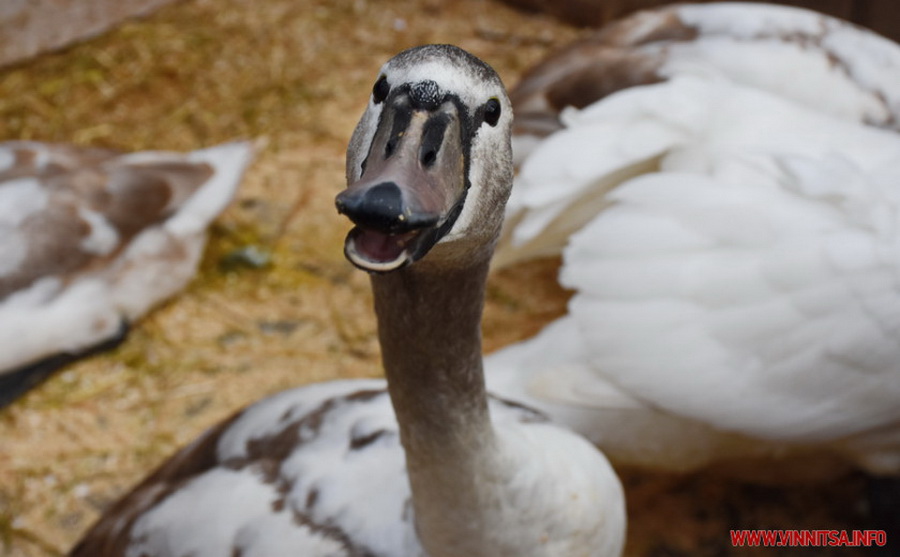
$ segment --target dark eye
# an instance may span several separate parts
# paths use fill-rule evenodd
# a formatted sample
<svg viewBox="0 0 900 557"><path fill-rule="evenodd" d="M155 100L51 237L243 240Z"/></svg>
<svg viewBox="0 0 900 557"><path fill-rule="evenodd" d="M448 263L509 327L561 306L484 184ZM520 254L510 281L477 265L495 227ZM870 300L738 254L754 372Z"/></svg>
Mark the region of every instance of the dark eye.
<svg viewBox="0 0 900 557"><path fill-rule="evenodd" d="M385 76L382 75L377 81L373 87L373 100L375 104L379 104L386 99L390 91L390 86Z"/></svg>
<svg viewBox="0 0 900 557"><path fill-rule="evenodd" d="M501 113L501 105L498 99L494 98L490 98L484 106L484 121L493 127L498 123Z"/></svg>

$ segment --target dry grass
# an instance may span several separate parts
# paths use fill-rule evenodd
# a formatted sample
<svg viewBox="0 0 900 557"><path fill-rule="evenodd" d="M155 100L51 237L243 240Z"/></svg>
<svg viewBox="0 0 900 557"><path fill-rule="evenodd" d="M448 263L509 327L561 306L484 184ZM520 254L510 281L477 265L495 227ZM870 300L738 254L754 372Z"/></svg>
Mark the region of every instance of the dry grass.
<svg viewBox="0 0 900 557"><path fill-rule="evenodd" d="M0 73L0 138L24 138L134 149L191 149L239 137L264 137L267 142L233 205L215 225L201 273L185 294L145 319L118 350L71 367L0 415L0 553L12 557L50 556L62 554L107 504L175 449L230 412L269 393L307 382L378 374L377 349L367 280L342 259L341 244L346 227L333 210L333 196L343 184L343 150L379 66L400 49L425 42L453 42L490 61L510 85L527 64L575 36L577 31L538 16L527 16L488 0L422 1L194 0L171 5L147 20L129 23L105 37ZM824 495L801 490L778 496L749 514L734 510L760 501L758 491L746 496L741 485L694 478L627 477L632 493L630 555L724 555L728 530L773 508L786 527L827 527L855 520L856 483L845 484ZM564 295L552 287L553 267L535 265L494 278L485 326L489 350L528 335L562 309ZM830 498L844 510L820 519L803 517L808 507ZM264 253L271 262L259 268L238 257L248 247ZM762 517L758 527L776 527Z"/></svg>

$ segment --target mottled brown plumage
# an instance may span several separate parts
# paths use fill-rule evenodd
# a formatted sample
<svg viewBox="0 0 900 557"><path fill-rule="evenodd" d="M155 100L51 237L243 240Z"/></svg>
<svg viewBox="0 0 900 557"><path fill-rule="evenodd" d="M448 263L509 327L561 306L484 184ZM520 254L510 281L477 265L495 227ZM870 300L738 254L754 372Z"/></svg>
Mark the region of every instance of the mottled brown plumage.
<svg viewBox="0 0 900 557"><path fill-rule="evenodd" d="M125 154L107 150L23 141L0 143L0 347L0 405L7 403L36 383L60 363L120 335L125 326L156 304L180 289L193 274L204 242L204 228L225 207L240 180L251 150L247 144L233 144L188 154L153 152Z"/></svg>

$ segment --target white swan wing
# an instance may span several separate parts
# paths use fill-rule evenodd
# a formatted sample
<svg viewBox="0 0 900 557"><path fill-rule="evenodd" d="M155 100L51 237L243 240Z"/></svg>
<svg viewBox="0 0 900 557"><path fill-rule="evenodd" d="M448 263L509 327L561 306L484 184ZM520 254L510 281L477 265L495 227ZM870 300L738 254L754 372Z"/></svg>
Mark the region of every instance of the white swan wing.
<svg viewBox="0 0 900 557"><path fill-rule="evenodd" d="M492 353L485 358L485 376L489 391L522 402L543 412L554 421L580 434L602 449L607 456L616 463L656 469L679 471L695 470L723 457L743 458L750 454L763 455L772 453L772 447L749 443L746 437L721 430L699 421L660 410L623 389L595 367L590 357L591 351L576 319L570 314L550 324L534 337Z"/></svg>
<svg viewBox="0 0 900 557"><path fill-rule="evenodd" d="M900 324L900 285L897 278L897 197L890 186L899 176L900 141L894 135L813 112L762 92L721 82L701 83L690 78L659 85L667 97L690 89L703 109L691 139L669 150L660 161L660 170L625 182L608 196L614 204L573 237L565 252L562 283L578 291L569 308L589 348L591 367L618 387L649 404L723 428L766 438L813 441L853 434L900 419L895 401L900 391L898 328Z"/></svg>
<svg viewBox="0 0 900 557"><path fill-rule="evenodd" d="M560 113L567 107L584 108L616 91L671 79L679 75L715 76L791 99L837 117L898 129L900 91L895 85L900 77L900 48L891 41L853 24L813 11L786 6L741 2L721 2L698 4L678 4L637 12L563 48L529 70L511 93L516 111L516 158L521 162L541 139L561 128Z"/></svg>
<svg viewBox="0 0 900 557"><path fill-rule="evenodd" d="M613 384L606 378L595 372L590 360L591 353L577 321L571 316L566 315L548 325L535 336L527 341L514 344L485 356L486 381L489 390L511 400L518 400L544 411L557 418L560 410L547 405L560 404L578 409L611 408L632 409L643 408L644 404ZM590 428L574 428L581 433ZM572 420L559 420L571 426Z"/></svg>
<svg viewBox="0 0 900 557"><path fill-rule="evenodd" d="M497 393L510 392L595 441L617 460L687 469L724 455L742 457L764 437L775 454L796 441L810 442L863 432L851 452L876 456L881 449L891 453L874 468L895 470L899 461L890 428L899 420L891 402L897 397L895 219L898 169L896 137L866 126L897 129L900 110L900 47L862 28L808 10L754 3L672 5L637 13L565 48L530 70L512 93L517 116L516 157L521 166L498 252L500 266L539 256L564 252L562 282L576 291L568 314L532 340L503 349L486 360L488 382Z"/></svg>
<svg viewBox="0 0 900 557"><path fill-rule="evenodd" d="M896 128L896 116L900 110L900 90L896 87L900 74L900 49L897 44L877 34L844 21L813 11L784 6L750 3L721 2L707 5L699 4L675 6L656 15L660 27L677 25L695 35L692 39L665 41L651 47L658 48L662 59L658 73L665 78L691 74L719 76L793 100L839 118Z"/></svg>
<svg viewBox="0 0 900 557"><path fill-rule="evenodd" d="M521 260L559 252L568 236L606 207L604 194L625 178L647 171L660 151L680 132L672 118L654 118L661 112L690 115L692 110L678 99L659 99L655 107L645 106L643 113L631 110L617 92L682 76L722 80L757 89L843 119L896 128L900 111L900 89L893 85L900 80L900 50L895 43L845 22L815 12L788 7L741 3L721 3L710 5L684 5L643 12L612 25L594 36L572 45L530 72L513 93L520 121L513 142L520 171L507 211L507 222L494 264L499 267ZM616 116L598 107L607 103L596 103L590 108L605 113L592 131L582 130L580 141L560 140L552 132L584 120L586 110L573 110L571 106L583 107L604 97L623 113ZM531 129L531 122L539 121L538 130Z"/></svg>
<svg viewBox="0 0 900 557"><path fill-rule="evenodd" d="M682 138L683 131L676 123L654 118L645 112L657 110L628 95L620 95L610 99L612 106L596 104L593 111L572 112L567 115L571 121L566 135L555 134L548 137L522 164L508 203L504 231L493 260L494 267L502 267L524 259L559 253L570 235L608 205L605 194L625 179L652 170L658 162L658 157ZM591 122L582 127L579 122Z"/></svg>
<svg viewBox="0 0 900 557"><path fill-rule="evenodd" d="M846 22L815 12L791 7L752 3L725 2L712 4L677 5L639 12L559 51L528 72L512 93L517 116L513 146L520 171L507 211L507 220L494 264L498 268L525 259L559 253L569 236L607 206L605 194L627 178L652 170L660 151L668 148L702 108L693 100L660 96L636 109L633 88L687 76L730 82L756 89L845 120L896 129L900 126L900 47L890 40ZM765 132L765 113L748 108L744 113L763 120L757 130ZM594 114L594 126L588 130L578 125ZM579 128L560 139L554 132L564 128Z"/></svg>

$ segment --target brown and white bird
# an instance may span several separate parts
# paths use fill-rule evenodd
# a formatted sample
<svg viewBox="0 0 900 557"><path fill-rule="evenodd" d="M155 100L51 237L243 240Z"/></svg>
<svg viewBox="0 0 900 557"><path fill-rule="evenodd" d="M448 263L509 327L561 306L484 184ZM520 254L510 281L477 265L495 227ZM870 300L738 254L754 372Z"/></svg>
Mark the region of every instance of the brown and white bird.
<svg viewBox="0 0 900 557"><path fill-rule="evenodd" d="M546 421L540 414L518 404L488 397L482 370L480 325L488 268L512 182L510 103L500 79L488 65L461 49L447 45L428 45L404 51L383 65L347 152L348 188L337 196L337 207L355 224L344 245L348 259L371 275L386 380L349 380L304 386L260 401L211 430L176 455L106 513L72 552L75 557L140 555L213 557L248 556L394 556L399 557L618 556L624 543L625 515L621 484L603 456L587 441Z"/></svg>
<svg viewBox="0 0 900 557"><path fill-rule="evenodd" d="M195 273L205 242L206 228L229 203L251 158L251 145L242 141L184 154L151 151L126 154L105 150L26 141L0 142L0 407L6 405L64 364L121 339L130 323L183 288Z"/></svg>

